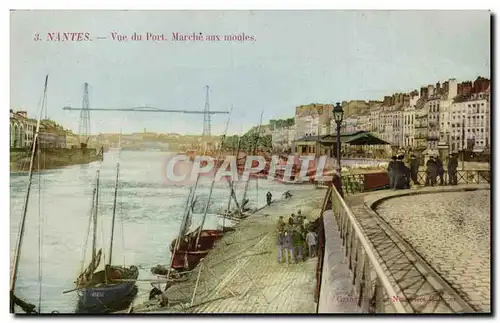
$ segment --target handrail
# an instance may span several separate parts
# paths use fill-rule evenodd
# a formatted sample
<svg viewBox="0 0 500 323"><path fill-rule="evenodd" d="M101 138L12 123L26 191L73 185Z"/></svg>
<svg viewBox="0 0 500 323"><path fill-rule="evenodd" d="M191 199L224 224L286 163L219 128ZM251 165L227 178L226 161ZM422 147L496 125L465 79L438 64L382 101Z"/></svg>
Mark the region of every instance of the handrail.
<svg viewBox="0 0 500 323"><path fill-rule="evenodd" d="M472 169L457 169L456 173L457 177L457 184L477 184L486 182L490 183L491 180L487 179L487 175L491 175L491 169ZM375 173L363 173L343 175L342 176L343 193L348 195L358 193L365 191L364 185L365 183L365 176L369 176L372 174L383 174L387 172L383 171ZM425 184L426 170L419 170L417 174L420 184ZM446 168L444 168L443 176L444 182L449 183L449 175Z"/></svg>
<svg viewBox="0 0 500 323"><path fill-rule="evenodd" d="M375 286L375 301L378 311L384 312L383 304L384 300L382 286L388 296L390 301L397 297L396 292L384 271L380 263L375 255L371 246L357 222L354 215L341 196L335 187L332 188L332 207L340 205L340 209L334 210L334 216L337 217L337 224L342 238L344 242L345 253L349 261L349 268L353 269L354 275L353 284L356 280L356 268L353 268L352 263L356 261L356 265L359 257L359 246L358 242L360 242L364 250L364 255L368 257L369 262L377 275L377 282ZM408 313L401 303L397 301L393 301L392 303L397 313ZM363 265L361 269L362 273L362 280L366 275L366 258L363 256ZM366 298L363 294L363 287L361 285L358 306L361 306L361 298ZM345 213L345 218L341 218L341 208ZM356 254L353 255L353 247ZM353 240L357 237L357 241ZM350 226L352 229L348 230ZM353 262L353 256L355 257Z"/></svg>

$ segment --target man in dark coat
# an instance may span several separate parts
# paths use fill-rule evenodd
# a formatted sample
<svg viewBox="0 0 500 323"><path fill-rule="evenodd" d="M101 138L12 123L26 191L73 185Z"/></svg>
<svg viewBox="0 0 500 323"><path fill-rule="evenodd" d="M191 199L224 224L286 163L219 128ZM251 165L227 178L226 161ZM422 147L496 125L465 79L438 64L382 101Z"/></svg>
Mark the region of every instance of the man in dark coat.
<svg viewBox="0 0 500 323"><path fill-rule="evenodd" d="M397 158L396 156L392 156L391 160L388 165L387 171L388 173L389 183L389 187L390 189L394 188L394 166L396 162Z"/></svg>
<svg viewBox="0 0 500 323"><path fill-rule="evenodd" d="M409 188L410 173L410 169L405 165L403 161L404 157L403 155L398 155L395 163L393 169L394 167L394 189L404 189Z"/></svg>
<svg viewBox="0 0 500 323"><path fill-rule="evenodd" d="M450 153L448 160L447 169L449 181L450 186L451 185L458 185L457 174L458 161L455 155L451 154Z"/></svg>
<svg viewBox="0 0 500 323"><path fill-rule="evenodd" d="M272 194L269 190L266 195L267 203L267 205L270 205L272 201Z"/></svg>
<svg viewBox="0 0 500 323"><path fill-rule="evenodd" d="M444 172L443 163L441 159L440 159L438 155L435 159L435 160L437 167L437 176L439 176L439 181L440 179L439 185L444 185Z"/></svg>
<svg viewBox="0 0 500 323"><path fill-rule="evenodd" d="M434 186L436 182L436 179L438 171L438 167L436 162L434 158L434 156L430 156L430 157L426 164L427 168L426 173L426 181L425 185L428 186Z"/></svg>
<svg viewBox="0 0 500 323"><path fill-rule="evenodd" d="M413 153L410 157L410 174L414 185L420 185L418 181L418 169L419 167L418 160L414 154Z"/></svg>

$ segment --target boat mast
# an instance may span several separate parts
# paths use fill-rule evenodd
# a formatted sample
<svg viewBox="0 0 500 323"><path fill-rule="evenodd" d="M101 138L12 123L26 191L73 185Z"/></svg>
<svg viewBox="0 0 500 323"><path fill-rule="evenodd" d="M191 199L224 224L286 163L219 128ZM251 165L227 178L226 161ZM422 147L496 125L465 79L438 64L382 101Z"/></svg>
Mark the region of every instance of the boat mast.
<svg viewBox="0 0 500 323"><path fill-rule="evenodd" d="M197 235L195 247L197 249L202 230L205 222L208 210L210 203L213 190L215 183L217 173L220 167L216 167L214 170L214 176L212 180L209 192L209 194L207 202L205 206L204 213L200 227ZM224 145L225 140L228 128L231 118L233 107L231 107L230 113L226 124L224 133L221 139L221 143L219 153L219 157L216 162L218 163L222 156Z"/></svg>
<svg viewBox="0 0 500 323"><path fill-rule="evenodd" d="M257 135L255 140L253 150L253 154L251 155L255 156L257 150L258 142L260 135L260 130L262 125L263 115L264 110L263 109L261 113L260 122L257 131ZM243 194L242 200L240 206L241 206L240 213L241 214L243 214L244 201L245 201L249 184L250 180L250 176L245 184L245 188Z"/></svg>
<svg viewBox="0 0 500 323"><path fill-rule="evenodd" d="M96 250L97 228L97 218L98 214L99 196L99 175L100 171L98 170L97 169L96 184L95 206L94 208L93 229L92 251L92 266L96 265L95 264L97 255L96 254ZM91 279L93 275L93 270L90 274Z"/></svg>
<svg viewBox="0 0 500 323"><path fill-rule="evenodd" d="M117 163L116 178L115 182L114 199L112 217L111 235L109 253L108 265L112 265L112 258L113 244L114 234L115 220L116 214L117 194L118 189L119 173L119 163Z"/></svg>
<svg viewBox="0 0 500 323"><path fill-rule="evenodd" d="M28 181L24 203L22 211L15 251L13 259L13 264L10 283L10 291L13 295L17 278L20 256L22 245L24 239L25 227L28 204L30 193L32 181L33 169L36 150L38 146L38 140L39 136L40 126L43 110L46 100L48 80L48 73L45 79L44 91L40 109L40 112L33 141L30 162Z"/></svg>
<svg viewBox="0 0 500 323"><path fill-rule="evenodd" d="M223 228L225 227L226 213L229 213L231 207L231 203L233 198L234 192L234 179L233 177L230 183L230 192L227 209L223 216ZM241 137L238 138L236 157L235 155L236 165L238 165L238 159L240 148L241 141Z"/></svg>
<svg viewBox="0 0 500 323"><path fill-rule="evenodd" d="M179 233L174 245L171 256L170 268L168 271L166 279L167 283L169 280L174 259L177 251L179 247L181 238L184 233L187 222L191 208L192 208L191 201L193 200L194 196L194 189L195 188L191 187L189 193L186 203L184 214L179 230ZM195 185L196 185L198 181L198 177ZM166 288L168 287L168 283L167 284Z"/></svg>

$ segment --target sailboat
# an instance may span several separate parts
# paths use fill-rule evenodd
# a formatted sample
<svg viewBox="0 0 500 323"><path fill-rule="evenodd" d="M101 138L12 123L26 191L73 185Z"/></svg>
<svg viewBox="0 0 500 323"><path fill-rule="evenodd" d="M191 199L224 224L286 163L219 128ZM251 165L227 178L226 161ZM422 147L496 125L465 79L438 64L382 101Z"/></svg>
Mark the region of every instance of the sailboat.
<svg viewBox="0 0 500 323"><path fill-rule="evenodd" d="M196 202L196 198L194 194L196 186L190 190L187 205L188 206L180 228L178 238L173 240L170 246L170 250L172 254L171 264L171 268L178 271L191 270L197 266L201 259L205 257L212 248L214 247L215 243L223 237L223 231L214 229L203 229L202 225L195 230L188 232L191 222L194 206Z"/></svg>
<svg viewBox="0 0 500 323"><path fill-rule="evenodd" d="M25 199L23 206L16 245L15 252L14 252L12 269L10 283L10 313L15 313L16 304L27 314L38 314L41 309L36 310L36 306L25 301L15 295L15 290L19 268L19 264L23 241L24 241L25 228L28 204L30 196L35 158L36 153L40 152L39 148L39 137L40 125L46 100L48 80L48 75L47 73L45 80L44 90L40 108L40 112L34 136L30 160L30 165L28 175L28 181ZM54 310L52 313L56 313Z"/></svg>
<svg viewBox="0 0 500 323"><path fill-rule="evenodd" d="M186 204L185 213L180 229L179 236L171 242L170 249L172 254L171 261L171 268L178 271L191 270L195 268L214 246L216 242L223 238L224 232L224 226L220 229L204 229L204 226L211 200L216 178L216 170L210 188L208 198L205 207L202 221L199 227L191 232L187 232L191 222L191 218L196 200L195 195L200 177L199 173L194 186L190 191ZM219 160L221 159L224 143L231 117L231 112L225 128L224 134L221 139ZM219 165L214 168L218 169Z"/></svg>
<svg viewBox="0 0 500 323"><path fill-rule="evenodd" d="M129 305L137 291L136 283L139 273L137 266L124 267L112 265L113 258L112 258L117 196L119 176L119 164L117 163L116 177L112 220L110 246L108 262L103 270L95 272L100 263L102 255L102 249L96 250L97 222L99 199L99 169L97 171L92 210L91 214L93 222L92 249L92 259L86 270L81 273L76 282L76 289L79 297L78 306L78 311L83 312L102 313L115 311Z"/></svg>

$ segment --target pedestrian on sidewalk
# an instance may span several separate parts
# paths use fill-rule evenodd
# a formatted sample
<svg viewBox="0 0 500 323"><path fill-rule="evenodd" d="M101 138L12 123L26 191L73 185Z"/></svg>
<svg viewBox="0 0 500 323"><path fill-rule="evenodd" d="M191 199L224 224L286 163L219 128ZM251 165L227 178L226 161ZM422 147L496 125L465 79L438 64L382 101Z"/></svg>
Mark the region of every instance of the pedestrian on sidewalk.
<svg viewBox="0 0 500 323"><path fill-rule="evenodd" d="M400 154L399 154L395 163L394 162L393 171L393 189L405 189L409 188L410 174L410 170L404 163L404 155Z"/></svg>
<svg viewBox="0 0 500 323"><path fill-rule="evenodd" d="M418 181L418 174L419 162L415 155L413 154L411 154L410 159L410 168L411 178L413 182L414 185L420 185Z"/></svg>
<svg viewBox="0 0 500 323"><path fill-rule="evenodd" d="M388 164L387 170L389 182L389 189L392 189L394 186L394 167L397 159L396 156L392 156L391 160Z"/></svg>
<svg viewBox="0 0 500 323"><path fill-rule="evenodd" d="M309 257L312 258L316 256L316 252L317 238L316 233L313 231L309 231L306 236L306 242L308 246L309 253Z"/></svg>
<svg viewBox="0 0 500 323"><path fill-rule="evenodd" d="M291 263L289 262L296 263L293 237L293 231L294 230L290 229L286 231L285 230L284 235L285 259L286 263L287 264Z"/></svg>
<svg viewBox="0 0 500 323"><path fill-rule="evenodd" d="M457 174L458 160L454 154L450 154L448 160L447 168L448 176L448 181L449 185L458 185Z"/></svg>
<svg viewBox="0 0 500 323"><path fill-rule="evenodd" d="M277 237L277 260L280 265L283 261L283 258L285 246L285 238L284 231L282 230L278 232Z"/></svg>
<svg viewBox="0 0 500 323"><path fill-rule="evenodd" d="M437 167L437 175L439 178L439 185L444 185L444 172L443 163L439 156L436 156L435 160Z"/></svg>
<svg viewBox="0 0 500 323"><path fill-rule="evenodd" d="M426 181L425 186L434 186L436 182L436 179L438 171L438 167L436 161L434 160L434 156L430 156L430 157L426 164L427 168L426 173Z"/></svg>

